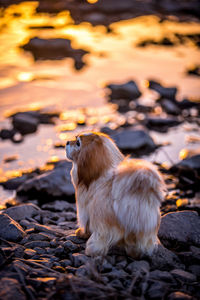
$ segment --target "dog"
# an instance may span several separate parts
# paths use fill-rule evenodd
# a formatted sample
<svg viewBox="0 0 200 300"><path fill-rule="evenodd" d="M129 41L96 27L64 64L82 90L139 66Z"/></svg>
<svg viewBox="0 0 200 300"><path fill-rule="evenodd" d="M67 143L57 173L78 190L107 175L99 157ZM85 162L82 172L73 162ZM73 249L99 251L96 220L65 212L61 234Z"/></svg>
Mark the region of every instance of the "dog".
<svg viewBox="0 0 200 300"><path fill-rule="evenodd" d="M160 205L164 196L164 183L160 174L152 164L143 160L125 158L111 138L102 133L90 132L80 134L73 140L66 142L66 155L68 160L72 161L73 165L71 172L72 182L75 188L78 224L79 228L75 231L77 236L88 239L85 252L87 256L105 256L111 247L117 245L123 246L127 254L132 257L140 257L144 255L151 255L159 241L157 235L160 222Z"/></svg>

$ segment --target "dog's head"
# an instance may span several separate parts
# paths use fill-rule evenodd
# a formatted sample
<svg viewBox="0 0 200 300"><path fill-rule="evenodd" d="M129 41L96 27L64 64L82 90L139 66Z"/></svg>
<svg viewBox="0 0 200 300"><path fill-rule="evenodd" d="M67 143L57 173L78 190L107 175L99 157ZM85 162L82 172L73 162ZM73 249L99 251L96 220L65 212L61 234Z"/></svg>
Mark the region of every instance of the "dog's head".
<svg viewBox="0 0 200 300"><path fill-rule="evenodd" d="M77 165L78 179L78 183L81 183L88 187L92 182L96 180L104 174L109 169L116 165L122 160L123 160L123 156L114 143L107 135L100 133L91 132L78 135L75 140L68 141L66 145L66 152L67 158Z"/></svg>

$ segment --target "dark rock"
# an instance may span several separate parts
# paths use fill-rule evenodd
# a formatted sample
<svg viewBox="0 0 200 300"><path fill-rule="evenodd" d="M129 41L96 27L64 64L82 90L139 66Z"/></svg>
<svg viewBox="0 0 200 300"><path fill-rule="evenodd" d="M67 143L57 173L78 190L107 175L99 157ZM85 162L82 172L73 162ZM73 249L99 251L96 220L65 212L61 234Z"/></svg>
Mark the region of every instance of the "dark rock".
<svg viewBox="0 0 200 300"><path fill-rule="evenodd" d="M11 300L15 299L16 300L25 300L27 299L24 293L21 289L20 283L15 279L11 278L9 278L5 277L0 280L0 299L5 300Z"/></svg>
<svg viewBox="0 0 200 300"><path fill-rule="evenodd" d="M50 243L46 241L32 241L25 244L26 249L27 248L36 248L34 247L46 248L50 246Z"/></svg>
<svg viewBox="0 0 200 300"><path fill-rule="evenodd" d="M3 161L4 163L8 163L18 160L18 156L16 155L12 155L4 157Z"/></svg>
<svg viewBox="0 0 200 300"><path fill-rule="evenodd" d="M60 198L66 199L74 202L74 188L71 182L71 177L70 173L71 167L71 163L64 161L60 161L55 167L52 171L49 171L41 175L35 176L34 178L30 179L25 182L18 188L17 193L20 196L24 196L26 195L30 197L39 199L41 203L49 202L49 199Z"/></svg>
<svg viewBox="0 0 200 300"><path fill-rule="evenodd" d="M171 127L173 127L178 125L182 122L180 120L174 117L167 118L153 117L147 117L144 121L145 126L151 130L154 130L160 132L167 132L167 130Z"/></svg>
<svg viewBox="0 0 200 300"><path fill-rule="evenodd" d="M84 264L85 265L90 259L89 257L83 254L78 253L74 253L71 255L73 262L73 264L76 268L79 267Z"/></svg>
<svg viewBox="0 0 200 300"><path fill-rule="evenodd" d="M33 55L35 60L45 60L49 59L54 60L58 60L62 59L66 57L70 57L74 59L74 65L77 70L81 69L84 65L84 63L82 59L84 55L88 53L89 52L81 49L73 49L71 46L71 41L67 39L60 38L52 39L43 39L36 37L31 39L30 39L28 43L22 46L23 50L31 51Z"/></svg>
<svg viewBox="0 0 200 300"><path fill-rule="evenodd" d="M183 247L184 249L190 245L200 246L200 218L196 212L190 211L182 211L180 212L175 212L166 214L162 217L158 235L163 244L167 247L172 248Z"/></svg>
<svg viewBox="0 0 200 300"><path fill-rule="evenodd" d="M24 254L25 258L29 258L33 257L36 253L36 251L32 249L27 248L26 250L25 248Z"/></svg>
<svg viewBox="0 0 200 300"><path fill-rule="evenodd" d="M151 272L150 271L149 278L150 279L152 279L158 281L162 281L172 283L174 282L173 276L168 272L166 271L155 270Z"/></svg>
<svg viewBox="0 0 200 300"><path fill-rule="evenodd" d="M69 235L65 238L70 241L71 241L76 244L81 244L85 243L85 240L80 238L74 234L70 234L72 235Z"/></svg>
<svg viewBox="0 0 200 300"><path fill-rule="evenodd" d="M187 69L187 74L190 75L200 76L200 66L199 65L195 65L192 67Z"/></svg>
<svg viewBox="0 0 200 300"><path fill-rule="evenodd" d="M13 138L13 137L16 132L14 129L2 129L0 132L0 138L4 140L5 139L9 139Z"/></svg>
<svg viewBox="0 0 200 300"><path fill-rule="evenodd" d="M141 93L138 88L137 84L133 81L132 80L128 82L123 84L111 84L107 85L107 89L108 87L111 91L110 96L109 94L109 99L114 101L118 99L125 99L129 101L133 100L141 96Z"/></svg>
<svg viewBox="0 0 200 300"><path fill-rule="evenodd" d="M11 190L15 190L28 179L28 175L24 174L24 175L17 177L6 180L8 181L2 182L0 184L1 185L6 189Z"/></svg>
<svg viewBox="0 0 200 300"><path fill-rule="evenodd" d="M142 260L140 261L135 261L131 263L127 266L126 270L132 274L134 274L138 273L143 275L148 273L149 271L149 267L150 269L149 263L146 261Z"/></svg>
<svg viewBox="0 0 200 300"><path fill-rule="evenodd" d="M179 107L179 108L183 110L184 109L189 109L195 107L199 107L200 105L198 102L194 102L187 99L185 99L179 102L176 102Z"/></svg>
<svg viewBox="0 0 200 300"><path fill-rule="evenodd" d="M179 259L176 254L164 247L163 245L159 244L157 249L153 252L153 254L150 258L151 265L151 269L153 270L157 269L162 270L164 271L169 270L177 266L177 268L182 266Z"/></svg>
<svg viewBox="0 0 200 300"><path fill-rule="evenodd" d="M63 243L63 246L64 248L67 253L72 252L74 252L80 250L80 247L73 243L72 241L68 240L67 241Z"/></svg>
<svg viewBox="0 0 200 300"><path fill-rule="evenodd" d="M66 211L71 210L69 211L74 211L74 204L70 203L66 202L68 201L60 200L56 200L56 201L42 205L42 209L46 209L51 211L60 212Z"/></svg>
<svg viewBox="0 0 200 300"><path fill-rule="evenodd" d="M166 283L158 281L157 281L153 283L148 290L147 295L147 299L151 299L156 300L164 299L164 297L168 289L168 287Z"/></svg>
<svg viewBox="0 0 200 300"><path fill-rule="evenodd" d="M172 87L168 88L164 87L159 83L153 80L149 80L149 88L154 90L159 93L161 97L173 100L175 100L177 91L177 88L176 87Z"/></svg>
<svg viewBox="0 0 200 300"><path fill-rule="evenodd" d="M38 247L34 247L34 252L35 250L37 254L42 255L46 253L46 250L43 248Z"/></svg>
<svg viewBox="0 0 200 300"><path fill-rule="evenodd" d="M200 265L193 265L189 266L188 270L193 274L197 276L198 277L200 277Z"/></svg>
<svg viewBox="0 0 200 300"><path fill-rule="evenodd" d="M187 283L196 281L197 278L196 277L194 274L190 273L180 269L175 269L170 272L174 277L175 278L184 282L188 282Z"/></svg>
<svg viewBox="0 0 200 300"><path fill-rule="evenodd" d="M185 293L178 291L176 292L172 292L172 293L168 295L167 300L187 300L194 299L193 297Z"/></svg>
<svg viewBox="0 0 200 300"><path fill-rule="evenodd" d="M60 263L62 266L66 268L67 267L72 265L72 262L68 259L63 259L65 260L61 260Z"/></svg>
<svg viewBox="0 0 200 300"><path fill-rule="evenodd" d="M115 279L113 280L109 283L113 288L114 288L118 290L123 290L124 288L124 287L120 279Z"/></svg>
<svg viewBox="0 0 200 300"><path fill-rule="evenodd" d="M169 172L178 177L179 181L178 185L177 187L184 190L192 190L198 192L199 190L200 184L199 186L200 180L199 181L200 171L200 155L196 155L189 158L187 158L176 164L169 169Z"/></svg>
<svg viewBox="0 0 200 300"><path fill-rule="evenodd" d="M13 117L12 122L14 129L18 131L23 135L36 132L39 124L38 119L27 115L23 113L19 113Z"/></svg>
<svg viewBox="0 0 200 300"><path fill-rule="evenodd" d="M118 146L122 152L130 152L134 155L139 156L149 153L155 150L157 147L150 135L144 131L140 130L131 131L127 130L124 130L124 131L117 133L112 136L111 136Z"/></svg>
<svg viewBox="0 0 200 300"><path fill-rule="evenodd" d="M89 271L87 267L83 265L78 268L77 269L76 273L75 274L80 277L81 276L86 277L88 275L88 271Z"/></svg>
<svg viewBox="0 0 200 300"><path fill-rule="evenodd" d="M49 241L51 238L47 235L43 233L31 233L30 235L29 233L28 240L29 241L39 241L37 240L42 241Z"/></svg>
<svg viewBox="0 0 200 300"><path fill-rule="evenodd" d="M20 225L7 215L3 213L1 213L0 216L0 237L6 240L16 242L21 240L25 235L25 233Z"/></svg>
<svg viewBox="0 0 200 300"><path fill-rule="evenodd" d="M179 108L177 103L174 101L168 99L164 99L164 98L159 101L159 102L162 108L167 114L174 115L179 115L181 113L181 109Z"/></svg>
<svg viewBox="0 0 200 300"><path fill-rule="evenodd" d="M27 204L16 206L11 207L5 210L4 213L5 213L9 216L16 221L19 221L25 218L31 218L38 214L41 211L40 208L33 204L29 203L30 204Z"/></svg>

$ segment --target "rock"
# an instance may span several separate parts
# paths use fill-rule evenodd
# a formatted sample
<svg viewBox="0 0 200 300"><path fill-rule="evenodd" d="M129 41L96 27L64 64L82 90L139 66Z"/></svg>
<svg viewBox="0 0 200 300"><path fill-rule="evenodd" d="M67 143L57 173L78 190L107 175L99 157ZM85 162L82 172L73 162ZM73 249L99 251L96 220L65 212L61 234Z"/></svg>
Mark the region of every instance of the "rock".
<svg viewBox="0 0 200 300"><path fill-rule="evenodd" d="M149 271L149 267L150 269L149 263L146 261L142 260L140 261L135 261L131 263L127 266L126 270L132 274L134 274L139 273L143 275L148 273Z"/></svg>
<svg viewBox="0 0 200 300"><path fill-rule="evenodd" d="M5 278L1 278L0 283L0 299L5 300L14 300L12 299L19 300L25 300L27 299L24 293L21 289L20 284L16 279L4 277Z"/></svg>
<svg viewBox="0 0 200 300"><path fill-rule="evenodd" d="M12 122L14 129L18 131L23 135L36 132L39 124L38 119L27 115L23 113L19 113L13 117Z"/></svg>
<svg viewBox="0 0 200 300"><path fill-rule="evenodd" d="M187 158L176 164L169 169L169 172L178 177L179 181L178 186L181 189L186 190L190 190L199 191L199 187L200 165L200 155L194 155L194 156Z"/></svg>
<svg viewBox="0 0 200 300"><path fill-rule="evenodd" d="M0 186L1 185L6 189L11 190L15 190L28 179L28 175L24 174L24 175L17 177L9 179L8 180L4 182L0 182Z"/></svg>
<svg viewBox="0 0 200 300"><path fill-rule="evenodd" d="M199 247L200 245L200 218L196 212L190 211L182 211L176 212L169 213L165 215L161 218L161 222L159 230L158 235L161 241L166 247L173 248L181 247L184 249L190 245L195 245Z"/></svg>
<svg viewBox="0 0 200 300"><path fill-rule="evenodd" d="M83 254L77 253L73 253L71 256L73 263L73 264L76 268L79 267L84 264L85 265L90 259L89 257Z"/></svg>
<svg viewBox="0 0 200 300"><path fill-rule="evenodd" d="M37 175L33 178L26 181L18 188L17 193L20 196L24 196L26 195L32 198L36 198L40 200L40 203L44 203L50 200L62 198L62 199L66 199L70 201L74 201L74 188L71 182L71 177L70 173L71 167L71 163L64 161L60 161L55 167L52 171L48 171L41 175Z"/></svg>
<svg viewBox="0 0 200 300"><path fill-rule="evenodd" d="M115 102L115 100L120 99L125 99L129 101L133 100L141 96L141 93L138 88L137 84L133 81L132 80L128 82L123 84L111 84L107 85L107 89L108 87L111 91L109 98L110 100Z"/></svg>
<svg viewBox="0 0 200 300"><path fill-rule="evenodd" d="M199 107L200 105L198 102L194 102L187 99L183 99L182 101L178 102L177 103L179 107L179 108L183 110L184 109L189 109L195 107Z"/></svg>
<svg viewBox="0 0 200 300"><path fill-rule="evenodd" d="M34 256L37 252L35 250L27 248L26 250L25 248L24 254L26 258L30 258Z"/></svg>
<svg viewBox="0 0 200 300"><path fill-rule="evenodd" d="M151 265L151 269L153 270L157 269L165 271L174 268L175 266L179 267L183 267L182 266L179 259L176 254L164 247L163 245L159 244L157 249L153 252L153 254L150 258Z"/></svg>
<svg viewBox="0 0 200 300"><path fill-rule="evenodd" d="M73 242L73 243L78 244L82 244L86 242L84 241L86 240L82 239L74 234L71 234L67 236L66 239Z"/></svg>
<svg viewBox="0 0 200 300"><path fill-rule="evenodd" d="M111 136L116 143L118 147L119 147L121 151L126 153L129 152L133 154L133 155L140 156L151 152L155 150L157 147L153 140L150 136L149 134L142 130L128 131L130 130L124 130L124 131L117 133L112 136Z"/></svg>
<svg viewBox="0 0 200 300"><path fill-rule="evenodd" d="M66 202L68 201L60 200L56 200L56 201L42 205L42 209L46 209L52 211L58 212L69 211L67 210L73 211L75 207L74 208L74 204L70 203Z"/></svg>
<svg viewBox="0 0 200 300"><path fill-rule="evenodd" d="M46 241L32 241L25 244L26 249L27 248L33 248L37 247L44 248L50 247L50 243Z"/></svg>
<svg viewBox="0 0 200 300"><path fill-rule="evenodd" d="M12 139L14 135L16 132L14 129L2 129L0 132L0 138L4 140L7 139Z"/></svg>
<svg viewBox="0 0 200 300"><path fill-rule="evenodd" d="M170 127L173 127L178 125L182 122L180 120L174 117L167 118L153 117L147 117L144 121L144 125L151 130L154 130L160 132L167 132Z"/></svg>
<svg viewBox="0 0 200 300"><path fill-rule="evenodd" d="M35 60L44 60L48 59L54 60L58 60L62 59L66 57L70 57L74 59L74 65L77 70L81 69L84 65L84 63L82 59L84 55L88 53L88 51L80 49L73 49L71 46L71 41L68 39L59 38L51 39L42 39L37 37L33 37L35 38L30 39L28 43L22 46L23 50L31 51L33 55Z"/></svg>
<svg viewBox="0 0 200 300"><path fill-rule="evenodd" d="M27 204L16 206L11 207L5 210L4 213L5 213L9 216L16 221L19 221L25 218L31 218L38 214L41 211L40 208L33 204L29 203L30 204Z"/></svg>
<svg viewBox="0 0 200 300"><path fill-rule="evenodd" d="M159 83L153 80L149 80L149 88L154 90L159 93L162 98L166 98L168 99L175 100L177 91L177 88L176 87L172 87L168 88L164 87Z"/></svg>
<svg viewBox="0 0 200 300"><path fill-rule="evenodd" d="M187 69L186 73L189 75L191 75L200 76L200 65L195 65Z"/></svg>
<svg viewBox="0 0 200 300"><path fill-rule="evenodd" d="M196 276L193 274L180 269L175 269L170 272L174 277L175 279L180 280L184 282L191 283L189 282L193 282L197 280Z"/></svg>
<svg viewBox="0 0 200 300"><path fill-rule="evenodd" d="M181 114L181 110L178 106L178 104L174 101L172 101L168 99L161 99L159 102L163 110L168 114L173 115L177 115Z"/></svg>
<svg viewBox="0 0 200 300"><path fill-rule="evenodd" d="M198 277L200 277L200 265L193 265L189 266L188 270L193 274L197 276Z"/></svg>
<svg viewBox="0 0 200 300"><path fill-rule="evenodd" d="M68 240L67 241L63 243L63 246L64 248L67 253L72 252L74 252L80 250L80 247L73 243L72 241Z"/></svg>
<svg viewBox="0 0 200 300"><path fill-rule="evenodd" d="M173 276L168 272L167 271L153 270L155 271L150 272L149 277L149 279L158 281L162 281L172 283L174 282Z"/></svg>
<svg viewBox="0 0 200 300"><path fill-rule="evenodd" d="M167 300L188 300L192 299L190 300L194 299L193 297L185 293L178 291L176 292L172 292L172 293L168 295Z"/></svg>
<svg viewBox="0 0 200 300"><path fill-rule="evenodd" d="M0 216L0 237L4 239L9 241L16 242L20 241L25 235L25 233L20 225L7 215L3 213L1 213Z"/></svg>
<svg viewBox="0 0 200 300"><path fill-rule="evenodd" d="M60 263L62 266L66 268L67 267L72 265L72 262L68 259L63 259L65 260L61 260Z"/></svg>
<svg viewBox="0 0 200 300"><path fill-rule="evenodd" d="M168 289L168 287L166 283L159 281L157 281L153 283L150 287L147 292L147 299L151 299L156 300L164 299L164 297Z"/></svg>

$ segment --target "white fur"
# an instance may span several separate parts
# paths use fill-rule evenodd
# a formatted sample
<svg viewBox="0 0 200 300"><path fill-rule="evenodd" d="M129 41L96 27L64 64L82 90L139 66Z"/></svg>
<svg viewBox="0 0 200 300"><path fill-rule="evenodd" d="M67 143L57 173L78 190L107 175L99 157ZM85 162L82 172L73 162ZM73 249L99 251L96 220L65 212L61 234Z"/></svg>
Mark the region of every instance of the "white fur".
<svg viewBox="0 0 200 300"><path fill-rule="evenodd" d="M73 159L73 153L79 153L83 148L77 150L75 145L67 146L67 157L73 161L73 167L71 172L72 180L76 192L77 215L79 227L82 229L77 231L77 235L84 236L89 231L90 237L87 242L86 249L86 254L91 256L98 255L106 255L108 251L113 245L120 244L125 248L128 254L135 257L145 254L151 255L158 242L157 235L160 219L160 204L163 198L164 185L161 176L152 164L143 160L126 159L119 150L111 139L104 135L98 134L101 139L110 159L110 167L96 180L92 181L89 187L79 183L77 160ZM84 147L83 142L81 147Z"/></svg>

